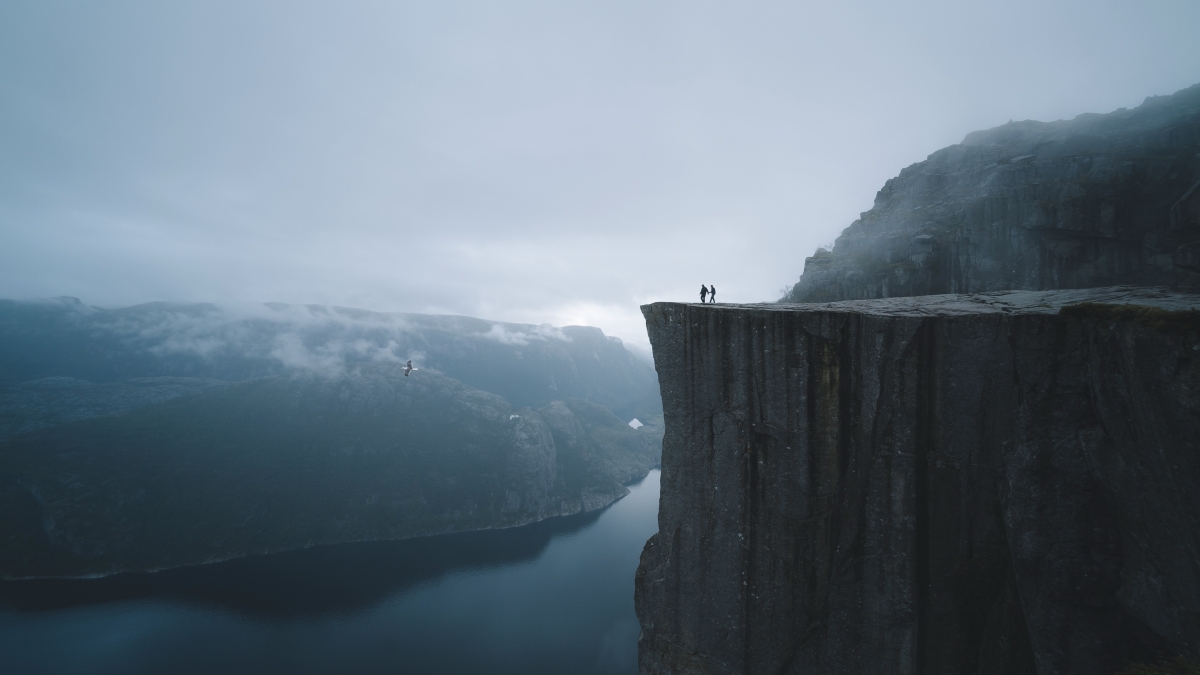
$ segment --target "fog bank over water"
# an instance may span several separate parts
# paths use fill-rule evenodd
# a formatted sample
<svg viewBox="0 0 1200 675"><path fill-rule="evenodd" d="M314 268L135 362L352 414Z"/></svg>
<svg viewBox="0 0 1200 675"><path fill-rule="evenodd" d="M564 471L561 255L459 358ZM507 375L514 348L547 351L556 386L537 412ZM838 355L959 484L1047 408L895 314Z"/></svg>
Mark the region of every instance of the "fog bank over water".
<svg viewBox="0 0 1200 675"><path fill-rule="evenodd" d="M1014 2L981 6L948 2L807 4L763 2L460 3L122 2L104 4L17 0L0 5L0 295L22 299L66 295L110 307L156 300L317 303L391 311L460 314L510 322L595 325L634 344L646 344L638 303L694 297L698 282L716 284L722 302L772 300L799 276L804 258L866 210L885 179L971 131L1021 119L1050 120L1138 105L1147 95L1168 94L1200 80L1200 5L1193 2Z"/></svg>

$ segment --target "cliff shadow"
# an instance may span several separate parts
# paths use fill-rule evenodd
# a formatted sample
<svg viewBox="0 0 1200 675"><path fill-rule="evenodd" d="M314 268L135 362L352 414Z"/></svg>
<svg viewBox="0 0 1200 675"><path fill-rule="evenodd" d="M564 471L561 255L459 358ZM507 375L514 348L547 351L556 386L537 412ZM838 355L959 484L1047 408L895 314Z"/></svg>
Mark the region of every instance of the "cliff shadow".
<svg viewBox="0 0 1200 675"><path fill-rule="evenodd" d="M149 600L212 606L255 617L281 619L351 611L374 606L391 596L455 572L485 569L535 560L555 538L579 532L594 524L606 508L588 513L550 519L522 527L451 534L405 540L338 544L145 573L123 573L95 579L44 579L0 582L0 605L26 613L108 603Z"/></svg>

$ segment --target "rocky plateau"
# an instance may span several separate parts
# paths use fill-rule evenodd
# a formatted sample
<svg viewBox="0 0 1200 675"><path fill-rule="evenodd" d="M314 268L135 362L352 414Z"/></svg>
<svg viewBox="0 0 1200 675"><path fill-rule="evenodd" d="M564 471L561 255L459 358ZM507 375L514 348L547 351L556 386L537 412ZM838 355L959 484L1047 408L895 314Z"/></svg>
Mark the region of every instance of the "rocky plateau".
<svg viewBox="0 0 1200 675"><path fill-rule="evenodd" d="M659 530L644 549L635 582L642 675L851 673L1108 674L1129 664L1171 657L1200 658L1200 296L1163 288L1111 287L1079 290L1014 291L801 304L725 305L651 304L643 307L662 388L666 433L663 444Z"/></svg>

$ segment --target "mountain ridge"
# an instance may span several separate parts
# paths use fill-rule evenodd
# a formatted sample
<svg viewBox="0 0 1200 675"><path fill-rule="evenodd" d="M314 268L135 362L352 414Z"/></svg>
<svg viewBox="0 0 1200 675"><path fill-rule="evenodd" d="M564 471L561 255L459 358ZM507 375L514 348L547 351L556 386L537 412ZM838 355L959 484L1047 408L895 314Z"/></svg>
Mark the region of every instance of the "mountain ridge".
<svg viewBox="0 0 1200 675"><path fill-rule="evenodd" d="M791 302L813 302L935 294L1092 287L1132 284L1195 288L1200 285L1200 87L1199 83L1168 96L1150 97L1140 106L1104 114L1085 113L1070 120L1015 122L967 134L961 143L935 151L927 159L904 168L877 193L873 206L842 232L831 250L823 248L805 260L803 275L781 300Z"/></svg>
<svg viewBox="0 0 1200 675"><path fill-rule="evenodd" d="M266 306L245 317L211 304L153 303L120 310L95 309L70 300L36 303L0 302L0 514L0 577L84 576L186 565L327 543L402 538L518 525L602 508L627 493L625 486L658 464L662 424L655 371L597 328L507 324L464 317L402 316L315 306ZM649 424L636 431L626 423L635 413ZM403 363L411 358L419 369L405 376Z"/></svg>

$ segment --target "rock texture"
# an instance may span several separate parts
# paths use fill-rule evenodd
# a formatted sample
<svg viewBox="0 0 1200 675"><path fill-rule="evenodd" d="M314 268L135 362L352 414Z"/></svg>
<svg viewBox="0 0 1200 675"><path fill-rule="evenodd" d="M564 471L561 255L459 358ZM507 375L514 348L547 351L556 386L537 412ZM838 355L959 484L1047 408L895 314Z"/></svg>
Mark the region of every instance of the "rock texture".
<svg viewBox="0 0 1200 675"><path fill-rule="evenodd" d="M1171 96L1151 97L1135 109L1053 122L1023 121L969 134L962 143L934 152L927 160L905 168L878 192L874 205L838 237L832 251L822 249L806 260L803 276L783 300L794 302L824 301L947 293L970 293L1009 289L1081 288L1120 284L1200 287L1200 83Z"/></svg>
<svg viewBox="0 0 1200 675"><path fill-rule="evenodd" d="M646 545L636 579L641 673L875 673L1102 674L1167 655L1200 656L1200 296L1126 287L1088 290L949 295L804 305L705 306L663 303L643 306L662 388L666 424L659 531Z"/></svg>

